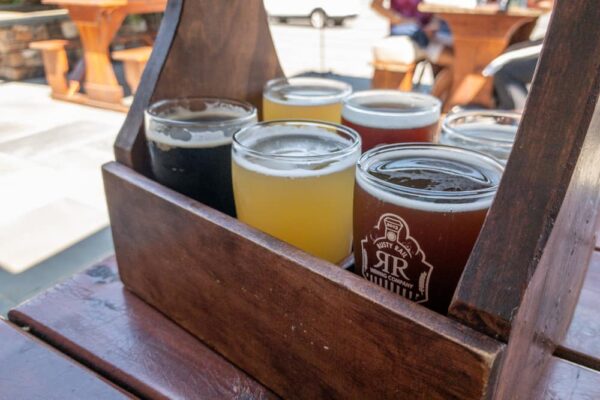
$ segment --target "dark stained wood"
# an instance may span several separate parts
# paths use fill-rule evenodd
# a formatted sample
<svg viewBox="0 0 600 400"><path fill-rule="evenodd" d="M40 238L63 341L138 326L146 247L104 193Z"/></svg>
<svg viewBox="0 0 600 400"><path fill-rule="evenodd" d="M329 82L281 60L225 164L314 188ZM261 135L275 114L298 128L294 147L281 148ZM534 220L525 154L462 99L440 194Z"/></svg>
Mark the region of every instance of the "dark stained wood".
<svg viewBox="0 0 600 400"><path fill-rule="evenodd" d="M580 297L570 326L565 339L557 349L555 355L600 371L600 259L600 252L594 252Z"/></svg>
<svg viewBox="0 0 600 400"><path fill-rule="evenodd" d="M215 353L189 334L125 289L119 279L113 257L60 284L12 310L9 314L10 319L20 325L29 327L31 333L39 337L114 382L143 398L162 399L189 399L196 398L219 399L267 399L276 397L269 391ZM7 374L0 373L0 379Z"/></svg>
<svg viewBox="0 0 600 400"><path fill-rule="evenodd" d="M581 366L553 357L550 361L548 367L542 376L534 390L531 397L522 396L517 398L539 400L593 400L600 399L600 372L591 370Z"/></svg>
<svg viewBox="0 0 600 400"><path fill-rule="evenodd" d="M516 143L495 202L456 293L449 313L454 321L410 303L331 264L321 261L149 180L147 154L142 128L143 110L152 100L175 96L212 95L249 99L258 105L264 81L281 74L260 0L223 2L172 0L137 96L115 146L118 162L106 165L104 175L117 257L124 283L138 295L280 395L298 398L342 397L493 398L498 399L529 398L568 328L592 251L599 203L600 115L600 58L581 56L600 54L600 10L592 0L575 0L558 2Z"/></svg>
<svg viewBox="0 0 600 400"><path fill-rule="evenodd" d="M420 398L444 398L477 399L489 394L494 385L494 376L502 353L503 345L458 323L395 295L339 267L309 255L212 209L172 191L117 163L111 163L104 166L104 179L121 278L127 287L283 397L300 398L394 398L404 395Z"/></svg>
<svg viewBox="0 0 600 400"><path fill-rule="evenodd" d="M600 16L600 10L593 2L577 0L558 4L548 35L512 156L509 161L497 196L469 262L455 297L451 312L456 317L482 330L506 339L531 279L539 269L541 275L560 276L559 285L548 291L546 296L561 297L571 290L573 299L577 296L576 283L582 281L597 216L599 170L596 163L600 152L600 136L595 134L599 130L600 114L597 108L600 59L592 57L583 62L572 63L583 54L597 54L600 50L600 27L593 17ZM585 24L585 35L572 28L571 21L579 19ZM592 120L596 108L596 118Z"/></svg>
<svg viewBox="0 0 600 400"><path fill-rule="evenodd" d="M522 395L538 376L558 343L562 342L570 322L594 244L595 223L597 218L600 178L598 163L600 156L600 106L598 95L600 84L600 57L581 58L581 54L600 54L600 9L594 1L575 0L557 3L515 145L495 201L461 280L450 310L454 317L483 332L509 341L504 366L500 374L499 398L513 398L518 394ZM573 29L572 21L578 21L578 29Z"/></svg>
<svg viewBox="0 0 600 400"><path fill-rule="evenodd" d="M36 339L22 332L16 327L0 319L0 399L34 399L57 400L99 399L108 400L116 400L129 399L133 397L105 380Z"/></svg>
<svg viewBox="0 0 600 400"><path fill-rule="evenodd" d="M144 72L141 83L124 125L120 132L115 145L116 160L148 175L147 151L143 131L143 110L155 100L174 97L211 96L244 99L261 109L262 86L270 79L283 75L272 41L262 0L229 0L223 3L210 0L170 0L164 15L153 53Z"/></svg>

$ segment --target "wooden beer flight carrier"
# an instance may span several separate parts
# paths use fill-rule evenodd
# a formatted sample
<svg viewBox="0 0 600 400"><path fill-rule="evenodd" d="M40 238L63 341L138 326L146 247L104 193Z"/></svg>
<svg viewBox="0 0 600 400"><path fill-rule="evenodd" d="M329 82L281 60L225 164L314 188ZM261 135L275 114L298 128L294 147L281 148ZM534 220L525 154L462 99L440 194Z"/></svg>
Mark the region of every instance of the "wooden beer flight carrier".
<svg viewBox="0 0 600 400"><path fill-rule="evenodd" d="M558 0L518 137L495 201L454 296L448 316L443 316L395 295L346 270L316 258L155 182L151 176L143 126L143 109L158 99L191 96L217 96L248 100L259 107L264 82L283 75L272 42L261 0L170 0L158 39L132 106L115 145L117 161L105 165L103 171L119 270L126 287L280 396L288 398L393 398L526 399L569 325L593 247L600 178L600 23L600 8L595 0Z"/></svg>

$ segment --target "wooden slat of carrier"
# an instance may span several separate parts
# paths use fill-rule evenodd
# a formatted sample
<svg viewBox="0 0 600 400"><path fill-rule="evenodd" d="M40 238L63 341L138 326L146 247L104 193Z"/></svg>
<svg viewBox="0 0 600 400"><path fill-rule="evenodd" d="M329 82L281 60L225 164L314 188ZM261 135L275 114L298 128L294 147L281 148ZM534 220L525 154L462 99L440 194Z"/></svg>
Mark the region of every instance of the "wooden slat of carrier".
<svg viewBox="0 0 600 400"><path fill-rule="evenodd" d="M120 400L133 398L133 396L118 388L45 344L21 331L16 327L0 319L0 399L35 399L58 400L98 399L109 400Z"/></svg>
<svg viewBox="0 0 600 400"><path fill-rule="evenodd" d="M266 399L276 397L272 393L155 310L123 288L117 273L115 261L111 258L24 303L9 313L9 318L16 323L29 328L30 332L114 382L143 398L162 399L216 398L223 399ZM0 373L0 379L8 375ZM82 396L81 398L103 398Z"/></svg>

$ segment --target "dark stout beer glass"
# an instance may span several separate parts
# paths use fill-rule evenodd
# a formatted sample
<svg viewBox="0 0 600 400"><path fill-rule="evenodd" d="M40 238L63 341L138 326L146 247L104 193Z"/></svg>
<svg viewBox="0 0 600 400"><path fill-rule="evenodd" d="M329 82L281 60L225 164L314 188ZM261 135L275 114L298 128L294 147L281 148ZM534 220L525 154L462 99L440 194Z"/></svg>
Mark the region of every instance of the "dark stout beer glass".
<svg viewBox="0 0 600 400"><path fill-rule="evenodd" d="M150 106L145 113L145 130L150 153L152 171L157 181L173 189L227 214L235 217L235 209L231 178L231 147L233 134L238 130L257 121L257 110L249 103L233 100L213 98L182 99L162 100Z"/></svg>
<svg viewBox="0 0 600 400"><path fill-rule="evenodd" d="M440 118L441 102L436 98L429 95L405 92L394 90L369 90L355 93L344 99L342 113L342 124L355 129L361 135L364 152L376 146L384 144L415 142L433 142Z"/></svg>
<svg viewBox="0 0 600 400"><path fill-rule="evenodd" d="M396 293L441 313L446 313L459 279L479 233L498 186L503 170L502 165L489 156L473 151L447 146L431 144L405 144L378 147L362 155L358 163L354 201L354 251L357 271L364 277Z"/></svg>
<svg viewBox="0 0 600 400"><path fill-rule="evenodd" d="M440 143L479 151L495 158L503 164L507 162L513 146L521 119L521 114L513 111L489 110L479 110L475 111L465 111L449 114L442 123L442 131L440 137Z"/></svg>

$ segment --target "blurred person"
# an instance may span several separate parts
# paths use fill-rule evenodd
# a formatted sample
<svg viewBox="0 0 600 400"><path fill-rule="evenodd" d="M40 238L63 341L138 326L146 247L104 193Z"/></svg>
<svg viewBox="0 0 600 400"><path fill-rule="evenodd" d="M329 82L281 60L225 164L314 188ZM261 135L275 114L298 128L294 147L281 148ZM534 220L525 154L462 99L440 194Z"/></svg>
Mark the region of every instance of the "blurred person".
<svg viewBox="0 0 600 400"><path fill-rule="evenodd" d="M390 37L385 39L375 47L375 59L386 59L407 64L416 62L425 57L434 64L449 65L452 60L452 54L449 48L452 42L450 31L447 24L430 14L423 13L418 10L418 6L421 0L372 0L371 6L374 11L390 22Z"/></svg>
<svg viewBox="0 0 600 400"><path fill-rule="evenodd" d="M549 11L538 19L529 41L518 43L508 48L506 52L493 61L484 71L484 75L494 77L494 88L497 100L497 108L509 110L523 110L529 92L529 88L537 65L542 47L543 38L547 30L551 11L553 6L553 0L529 0L528 7L539 8Z"/></svg>

